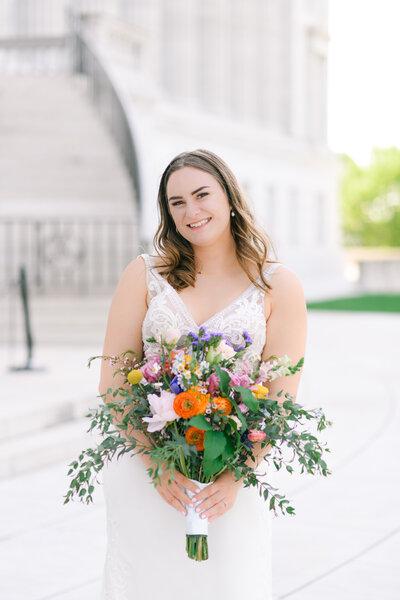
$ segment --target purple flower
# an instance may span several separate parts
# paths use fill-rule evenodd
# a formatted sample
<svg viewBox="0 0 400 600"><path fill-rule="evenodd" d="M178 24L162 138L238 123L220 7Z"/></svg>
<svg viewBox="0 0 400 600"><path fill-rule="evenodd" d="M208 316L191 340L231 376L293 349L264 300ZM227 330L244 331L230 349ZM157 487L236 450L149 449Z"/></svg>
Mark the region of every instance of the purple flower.
<svg viewBox="0 0 400 600"><path fill-rule="evenodd" d="M202 335L200 339L200 342L206 342L210 341L211 337L211 335L207 333L206 333Z"/></svg>
<svg viewBox="0 0 400 600"><path fill-rule="evenodd" d="M252 447L253 449L253 442L249 439L248 434L249 434L249 430L247 429L241 436L241 440L245 446L251 449Z"/></svg>
<svg viewBox="0 0 400 600"><path fill-rule="evenodd" d="M247 331L243 331L243 336L245 340L245 343L249 345L252 344L252 340L250 336Z"/></svg>
<svg viewBox="0 0 400 600"><path fill-rule="evenodd" d="M178 394L184 391L184 388L180 386L178 376L175 376L172 380L170 384L170 390L177 395Z"/></svg>

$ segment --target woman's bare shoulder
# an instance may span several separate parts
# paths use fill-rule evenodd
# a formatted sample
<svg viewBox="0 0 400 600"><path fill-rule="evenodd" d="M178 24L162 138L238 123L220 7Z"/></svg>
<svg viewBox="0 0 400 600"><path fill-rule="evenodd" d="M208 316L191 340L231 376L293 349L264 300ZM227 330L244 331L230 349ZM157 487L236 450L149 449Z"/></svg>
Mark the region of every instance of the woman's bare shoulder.
<svg viewBox="0 0 400 600"><path fill-rule="evenodd" d="M166 266L168 263L167 258L162 256L163 255L155 254L150 254L152 255L148 255L151 261L152 265L157 269Z"/></svg>
<svg viewBox="0 0 400 600"><path fill-rule="evenodd" d="M278 303L304 303L304 293L302 284L300 278L294 270L283 263L279 263L274 267L270 282L272 287L270 296L273 304Z"/></svg>
<svg viewBox="0 0 400 600"><path fill-rule="evenodd" d="M146 265L143 256L139 256L132 260L125 268L120 278L115 295L117 297L126 296L130 297L134 292L136 296L142 296L146 297L147 290L146 275Z"/></svg>

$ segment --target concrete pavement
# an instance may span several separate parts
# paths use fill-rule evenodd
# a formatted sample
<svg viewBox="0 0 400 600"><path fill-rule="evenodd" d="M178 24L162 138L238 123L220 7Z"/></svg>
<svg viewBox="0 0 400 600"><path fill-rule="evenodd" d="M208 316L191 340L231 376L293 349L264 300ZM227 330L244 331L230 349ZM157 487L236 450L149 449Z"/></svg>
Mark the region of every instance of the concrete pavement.
<svg viewBox="0 0 400 600"><path fill-rule="evenodd" d="M299 400L308 406L322 406L335 425L325 436L332 451L328 462L334 474L327 479L281 473L274 475L274 481L291 499L296 509L296 517L280 517L273 519L273 586L276 600L288 598L295 600L392 600L400 598L400 479L397 463L398 433L400 425L398 371L398 341L400 337L400 316L387 314L321 312L310 312L307 352ZM68 486L66 461L0 481L0 597L5 600L97 600L100 596L100 581L106 542L104 503L100 487L96 490L92 507L74 503L64 506L61 499ZM65 359L76 379L75 384L84 378L77 363L98 351L70 347L63 350ZM33 374L25 374L24 387L34 397L43 396L54 384L55 375L51 371L33 384ZM85 383L85 394L93 384L93 397L97 394L94 373L90 382ZM18 401L19 385L14 378L13 405ZM3 403L3 411L11 411L10 403ZM42 349L48 360L51 354L48 349ZM54 351L52 360L59 361L59 355Z"/></svg>

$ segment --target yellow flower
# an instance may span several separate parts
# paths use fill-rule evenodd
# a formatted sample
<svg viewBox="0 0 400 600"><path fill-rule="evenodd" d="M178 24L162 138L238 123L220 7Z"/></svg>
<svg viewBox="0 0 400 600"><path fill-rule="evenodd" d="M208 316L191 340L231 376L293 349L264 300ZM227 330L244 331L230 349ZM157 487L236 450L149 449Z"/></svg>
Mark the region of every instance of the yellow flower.
<svg viewBox="0 0 400 600"><path fill-rule="evenodd" d="M253 390L254 395L256 399L264 399L266 398L269 391L270 390L266 387L262 385L259 384L255 387L257 388Z"/></svg>
<svg viewBox="0 0 400 600"><path fill-rule="evenodd" d="M129 383L133 385L136 385L142 380L143 376L140 370L134 369L135 370L130 371L127 377Z"/></svg>

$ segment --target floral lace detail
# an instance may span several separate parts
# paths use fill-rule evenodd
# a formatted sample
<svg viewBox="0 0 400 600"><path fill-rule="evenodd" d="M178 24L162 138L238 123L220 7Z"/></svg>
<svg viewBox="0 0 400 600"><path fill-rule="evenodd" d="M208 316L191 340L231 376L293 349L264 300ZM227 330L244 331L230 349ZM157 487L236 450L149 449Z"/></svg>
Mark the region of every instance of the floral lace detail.
<svg viewBox="0 0 400 600"><path fill-rule="evenodd" d="M102 585L102 591L101 600L129 600L127 586L128 576L131 566L120 551L118 542L121 536L119 529L119 522L108 517L107 522L107 537L108 541L105 567Z"/></svg>
<svg viewBox="0 0 400 600"><path fill-rule="evenodd" d="M178 328L185 337L190 331L198 332L199 328L178 293L158 272L150 256L146 254L142 254L146 267L149 304L142 326L142 335L144 351L148 350L152 345L145 339L160 335L165 327L172 326ZM236 347L243 343L242 331L247 331L252 339L253 345L250 350L261 355L266 341L266 322L264 312L264 291L251 284L243 293L228 305L201 324L209 330L223 333L229 342ZM273 263L263 272L268 281L280 263Z"/></svg>

